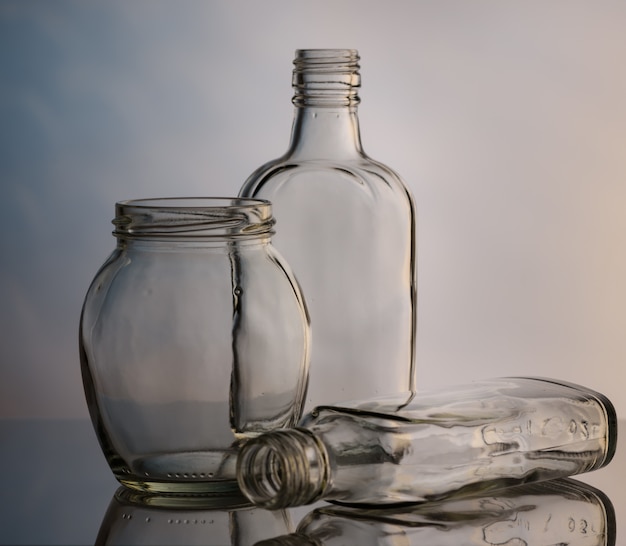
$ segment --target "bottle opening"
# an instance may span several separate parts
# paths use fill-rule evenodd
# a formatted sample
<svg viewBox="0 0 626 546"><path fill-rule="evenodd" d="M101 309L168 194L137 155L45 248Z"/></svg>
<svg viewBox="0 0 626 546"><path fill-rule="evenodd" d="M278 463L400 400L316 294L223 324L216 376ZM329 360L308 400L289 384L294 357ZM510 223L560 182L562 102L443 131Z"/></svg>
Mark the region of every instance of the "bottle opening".
<svg viewBox="0 0 626 546"><path fill-rule="evenodd" d="M305 69L314 69L317 67L323 67L323 65L331 65L340 68L343 66L350 67L350 69L358 71L359 67L358 62L360 58L357 49L297 49L295 53L294 65L298 68Z"/></svg>
<svg viewBox="0 0 626 546"><path fill-rule="evenodd" d="M241 490L253 503L266 508L275 509L308 504L318 499L327 483L327 456L325 451L309 432L296 429L272 431L247 442L241 449L237 464L237 477Z"/></svg>
<svg viewBox="0 0 626 546"><path fill-rule="evenodd" d="M111 222L115 225L114 236L124 238L187 239L195 240L204 239L254 238L273 235L274 220L270 202L258 199L207 197L182 197L178 198L153 198L121 201L116 204L116 218Z"/></svg>
<svg viewBox="0 0 626 546"><path fill-rule="evenodd" d="M360 86L359 59L358 51L354 49L298 49L295 56L292 84L295 92L293 99L293 103L298 106L312 105L317 106L344 106L355 105L359 103L358 90Z"/></svg>

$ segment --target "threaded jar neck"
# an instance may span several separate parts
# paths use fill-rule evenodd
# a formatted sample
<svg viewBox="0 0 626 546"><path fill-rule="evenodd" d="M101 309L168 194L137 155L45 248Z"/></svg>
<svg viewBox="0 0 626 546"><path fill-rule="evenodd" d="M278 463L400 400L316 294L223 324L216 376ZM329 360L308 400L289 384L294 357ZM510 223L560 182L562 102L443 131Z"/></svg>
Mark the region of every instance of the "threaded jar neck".
<svg viewBox="0 0 626 546"><path fill-rule="evenodd" d="M309 504L321 498L328 483L328 455L324 447L311 432L305 429L289 429L269 432L248 441L241 449L237 464L237 477L241 490L253 503L268 509L278 509Z"/></svg>
<svg viewBox="0 0 626 546"><path fill-rule="evenodd" d="M134 239L206 241L234 240L272 237L274 221L270 202L258 199L206 197L207 198L159 198L122 201L116 204L116 218L111 222L115 225L114 236L123 239Z"/></svg>
<svg viewBox="0 0 626 546"><path fill-rule="evenodd" d="M292 101L296 106L356 106L360 101L357 90L360 86L359 59L358 51L354 49L298 49L295 56L292 83L294 90L294 95Z"/></svg>

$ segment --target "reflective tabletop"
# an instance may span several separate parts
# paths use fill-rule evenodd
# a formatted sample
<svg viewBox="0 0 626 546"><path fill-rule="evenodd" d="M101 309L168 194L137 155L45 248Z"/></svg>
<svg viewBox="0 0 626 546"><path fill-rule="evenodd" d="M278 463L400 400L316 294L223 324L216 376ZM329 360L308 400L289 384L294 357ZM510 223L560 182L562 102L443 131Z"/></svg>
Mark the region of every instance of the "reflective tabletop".
<svg viewBox="0 0 626 546"><path fill-rule="evenodd" d="M101 452L90 422L86 420L0 420L0 467L4 478L0 494L0 545L7 545L166 545L294 544L329 545L349 544L508 545L622 545L619 525L626 515L626 456L624 435L620 436L615 457L606 468L574 478L506 490L483 497L381 510L357 510L323 503L291 510L270 512L248 506L242 498L198 499L165 499L134 494L121 488L111 473Z"/></svg>

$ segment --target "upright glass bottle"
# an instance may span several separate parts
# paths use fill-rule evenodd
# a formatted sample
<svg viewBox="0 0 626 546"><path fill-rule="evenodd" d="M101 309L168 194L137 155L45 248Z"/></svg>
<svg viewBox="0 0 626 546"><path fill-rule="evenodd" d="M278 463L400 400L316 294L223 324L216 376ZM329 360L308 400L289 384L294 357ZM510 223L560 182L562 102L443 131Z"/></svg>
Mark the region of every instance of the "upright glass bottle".
<svg viewBox="0 0 626 546"><path fill-rule="evenodd" d="M310 377L306 408L348 399L365 398L414 389L414 347L416 328L415 211L411 192L396 173L386 166L369 158L361 147L358 112L360 78L358 51L349 49L297 50L293 76L295 114L289 149L283 156L262 166L252 174L241 189L240 196L268 199L272 204L279 229L273 243L290 264L303 290L311 316L312 342Z"/></svg>
<svg viewBox="0 0 626 546"><path fill-rule="evenodd" d="M348 504L376 505L431 501L458 496L501 489L508 486L570 476L598 469L609 463L615 451L617 435L617 420L614 407L603 395L582 387L550 380L527 378L505 378L488 380L438 391L424 392L414 397L373 400L332 407L320 407L304 418L297 429L273 431L250 440L242 447L237 464L238 479L242 490L253 502L268 509L308 504L323 499Z"/></svg>

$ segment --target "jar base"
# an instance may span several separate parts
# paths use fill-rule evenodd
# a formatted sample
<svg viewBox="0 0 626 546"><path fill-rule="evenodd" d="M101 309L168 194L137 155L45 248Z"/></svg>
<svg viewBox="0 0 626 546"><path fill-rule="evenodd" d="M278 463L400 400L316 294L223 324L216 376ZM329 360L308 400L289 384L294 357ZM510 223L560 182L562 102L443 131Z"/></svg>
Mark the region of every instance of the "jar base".
<svg viewBox="0 0 626 546"><path fill-rule="evenodd" d="M131 489L153 494L192 495L208 495L241 494L236 479L236 450L214 450L216 451L184 452L165 454L157 454L133 459L129 466L111 464L114 475L121 484Z"/></svg>
<svg viewBox="0 0 626 546"><path fill-rule="evenodd" d="M242 494L236 480L194 481L183 481L173 482L157 481L124 475L124 476L115 476L118 481L124 486L132 490L150 494L163 495L217 496L238 496Z"/></svg>

